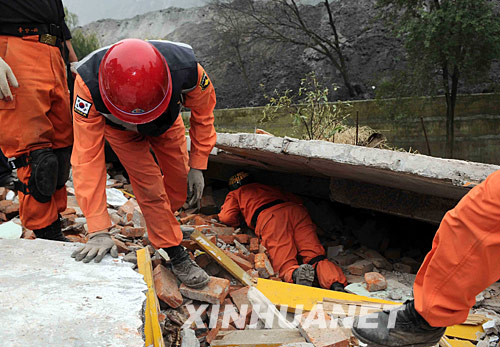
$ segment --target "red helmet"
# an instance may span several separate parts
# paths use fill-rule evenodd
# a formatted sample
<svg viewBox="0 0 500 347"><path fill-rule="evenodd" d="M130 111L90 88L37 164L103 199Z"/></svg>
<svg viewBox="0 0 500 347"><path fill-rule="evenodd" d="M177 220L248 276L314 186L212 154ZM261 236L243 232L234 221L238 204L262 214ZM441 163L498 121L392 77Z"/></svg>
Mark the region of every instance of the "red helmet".
<svg viewBox="0 0 500 347"><path fill-rule="evenodd" d="M170 100L172 91L170 71L163 55L151 44L145 41L137 39L125 39L110 47L101 62L99 69L99 88L104 104L113 115L124 122L135 124L142 124L153 121L166 111Z"/></svg>

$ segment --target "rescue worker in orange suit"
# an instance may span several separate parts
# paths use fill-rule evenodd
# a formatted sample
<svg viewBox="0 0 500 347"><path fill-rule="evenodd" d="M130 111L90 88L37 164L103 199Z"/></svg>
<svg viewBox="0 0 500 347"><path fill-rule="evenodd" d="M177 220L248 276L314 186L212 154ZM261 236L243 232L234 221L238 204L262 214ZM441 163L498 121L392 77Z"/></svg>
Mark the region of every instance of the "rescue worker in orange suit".
<svg viewBox="0 0 500 347"><path fill-rule="evenodd" d="M342 291L347 283L346 279L341 269L326 258L324 248L320 243L316 233L316 228L301 200L296 196L273 187L254 182L249 173L245 172L240 172L229 179L229 186L231 191L227 195L218 217L221 222L231 226L240 226L240 216L242 216L248 226L254 229L261 242L268 252L274 269L284 281L304 285L311 286L314 282L316 277L322 288ZM302 260L302 265L298 261L298 256Z"/></svg>
<svg viewBox="0 0 500 347"><path fill-rule="evenodd" d="M417 274L413 289L415 299L405 303L400 310L382 312L364 317L354 323L353 334L368 345L387 346L433 346L437 344L448 326L460 324L466 320L470 310L476 302L476 296L500 278L500 171L495 171L483 182L475 187L462 198L455 208L447 212L442 221L434 238L432 246Z"/></svg>
<svg viewBox="0 0 500 347"><path fill-rule="evenodd" d="M69 175L69 164L73 137L68 88L66 80L65 66L61 53L63 39L70 39L69 32L64 23L64 12L61 0L25 1L0 0L0 149L10 160L11 167L17 168L18 181L15 182L15 188L19 191L20 211L20 218L25 227L32 230L38 238L66 241L62 233L59 213L66 209L67 197L65 183Z"/></svg>
<svg viewBox="0 0 500 347"><path fill-rule="evenodd" d="M78 261L88 262L95 257L95 261L99 262L107 252L116 257L116 247L107 230L112 226L106 207L106 170L104 156L104 139L108 141L128 173L134 192L147 224L149 240L156 249L163 248L171 259L174 274L187 286L202 287L209 281L209 277L188 255L184 248L180 245L183 235L174 214L186 201L188 187L191 193L190 205L196 204L201 198L204 186L203 170L207 168L208 156L216 141L213 112L216 102L214 87L204 70L197 62L192 49L189 45L164 41L146 41L135 39L126 39L106 48L95 51L81 61L77 68L78 74L75 81L75 100L73 110L75 140L72 155L73 176L76 198L86 217L90 238L86 245L71 255ZM191 109L190 129L191 151L188 157L184 124L180 114L181 104ZM154 151L158 163L157 165L149 149Z"/></svg>

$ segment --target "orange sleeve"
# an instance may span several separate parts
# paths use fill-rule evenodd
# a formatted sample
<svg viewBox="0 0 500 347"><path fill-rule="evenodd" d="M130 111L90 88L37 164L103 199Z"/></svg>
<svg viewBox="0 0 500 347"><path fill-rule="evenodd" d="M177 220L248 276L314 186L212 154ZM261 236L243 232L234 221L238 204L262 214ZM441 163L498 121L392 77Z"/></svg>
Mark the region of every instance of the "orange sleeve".
<svg viewBox="0 0 500 347"><path fill-rule="evenodd" d="M89 233L103 230L111 226L111 221L107 210L106 193L106 171L104 149L104 141L105 119L95 108L90 92L78 74L75 81L73 117L74 141L72 156L71 160L75 193L79 205L86 218Z"/></svg>
<svg viewBox="0 0 500 347"><path fill-rule="evenodd" d="M221 212L218 215L219 221L227 225L237 227L240 223L240 208L238 200L236 196L235 197L235 192L229 192L226 198L224 203L221 208Z"/></svg>
<svg viewBox="0 0 500 347"><path fill-rule="evenodd" d="M191 143L189 166L196 169L205 170L207 166L209 155L215 144L216 140L216 134L214 126L214 116L213 112L216 102L215 90L211 82L203 68L198 63L198 81L194 90L186 94L184 105L191 109L190 126L189 132Z"/></svg>

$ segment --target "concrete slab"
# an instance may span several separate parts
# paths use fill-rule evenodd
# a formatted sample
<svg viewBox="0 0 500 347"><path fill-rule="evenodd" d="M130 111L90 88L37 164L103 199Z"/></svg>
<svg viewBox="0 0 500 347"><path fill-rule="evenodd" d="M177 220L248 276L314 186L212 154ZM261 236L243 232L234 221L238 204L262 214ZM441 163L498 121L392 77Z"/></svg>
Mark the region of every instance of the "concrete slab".
<svg viewBox="0 0 500 347"><path fill-rule="evenodd" d="M0 320L0 339L2 346L141 346L145 344L142 335L142 312L146 297L144 293L147 289L142 276L130 268L132 264L106 256L101 263L82 264L71 259L70 255L80 244L65 243L45 240L0 240Z"/></svg>
<svg viewBox="0 0 500 347"><path fill-rule="evenodd" d="M470 187L481 182L491 173L500 169L500 166L449 159L438 158L417 154L319 141L309 141L255 134L234 134L218 133L216 148L212 153L210 160L235 165L247 165L258 168L274 171L289 172L311 176L333 177L347 179L437 196L454 199L459 198L465 194Z"/></svg>

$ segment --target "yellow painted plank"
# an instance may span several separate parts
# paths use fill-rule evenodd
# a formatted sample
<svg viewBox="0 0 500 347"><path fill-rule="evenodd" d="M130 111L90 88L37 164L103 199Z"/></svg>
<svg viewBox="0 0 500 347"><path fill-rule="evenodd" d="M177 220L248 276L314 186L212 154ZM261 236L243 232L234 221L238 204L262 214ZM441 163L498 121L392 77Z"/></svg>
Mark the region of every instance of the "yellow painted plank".
<svg viewBox="0 0 500 347"><path fill-rule="evenodd" d="M274 304L280 306L288 306L289 311L293 311L298 305L303 305L303 310L308 311L312 310L315 304L327 298L352 301L363 301L382 304L398 305L399 303L391 301L360 296L353 294L333 291L320 288L298 285L290 283L268 280L259 278L256 287L258 289Z"/></svg>
<svg viewBox="0 0 500 347"><path fill-rule="evenodd" d="M198 230L191 234L191 239L195 241L198 245L216 261L222 266L232 275L237 279L243 284L247 286L252 286L253 284L252 278L238 265L231 259L219 248L210 241Z"/></svg>
<svg viewBox="0 0 500 347"><path fill-rule="evenodd" d="M454 347L475 347L475 345L469 341L465 340L450 339L446 339L446 343L447 342L449 346Z"/></svg>
<svg viewBox="0 0 500 347"><path fill-rule="evenodd" d="M452 337L469 340L476 341L481 334L485 332L481 325L472 326L468 325L457 325L446 328L445 336Z"/></svg>
<svg viewBox="0 0 500 347"><path fill-rule="evenodd" d="M139 273L143 275L148 288L147 295L147 300L145 312L145 323L144 327L145 341L145 346L163 347L165 346L158 319L159 305L154 286L151 261L150 255L146 248L144 248L137 251L137 261Z"/></svg>

